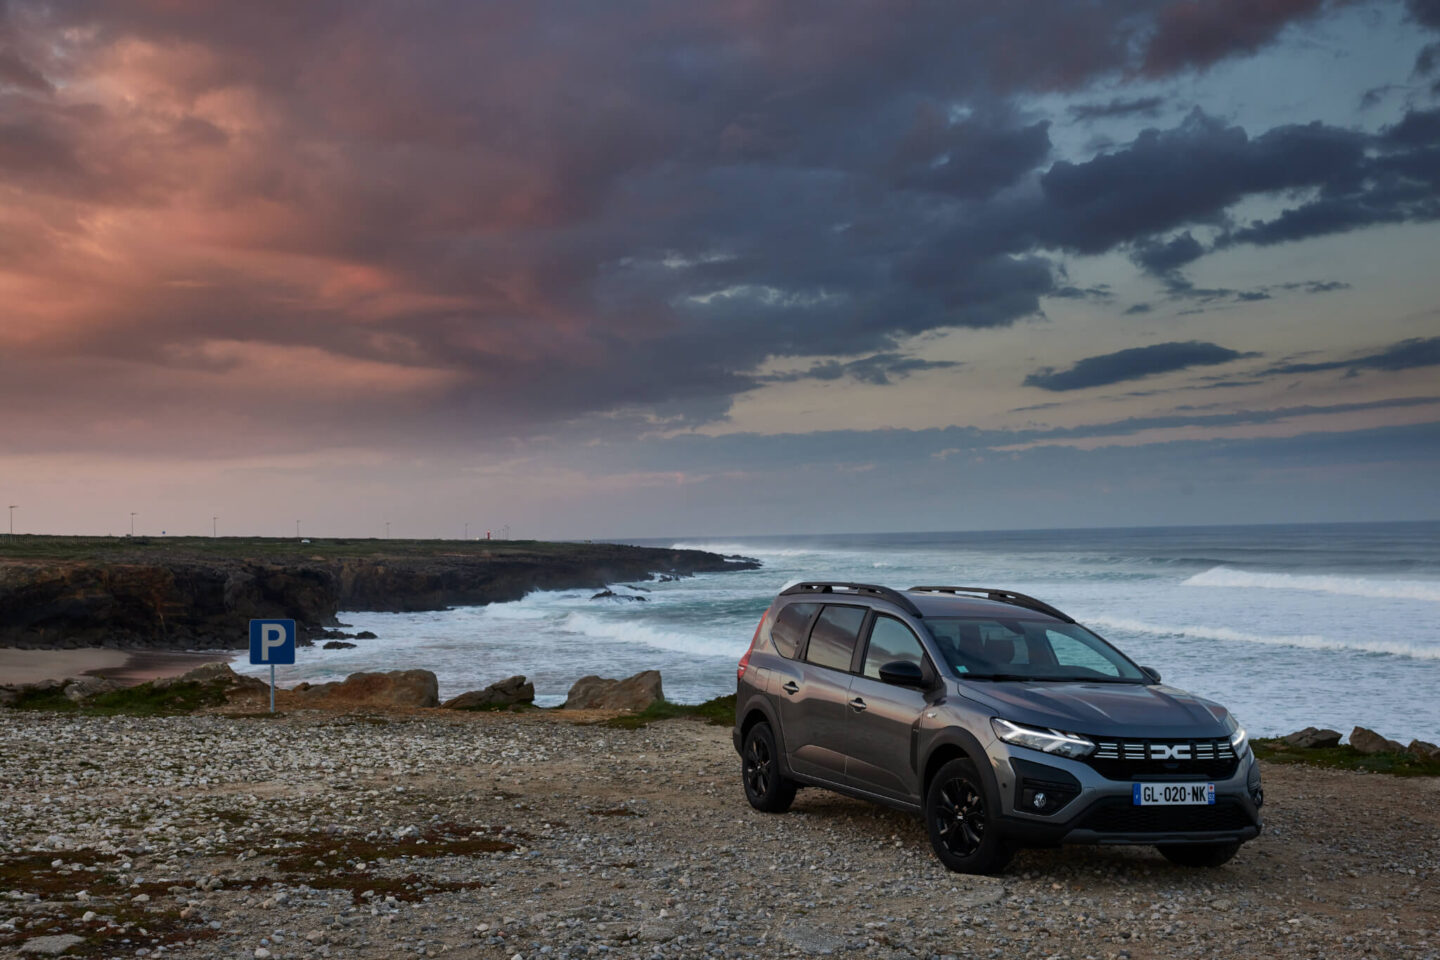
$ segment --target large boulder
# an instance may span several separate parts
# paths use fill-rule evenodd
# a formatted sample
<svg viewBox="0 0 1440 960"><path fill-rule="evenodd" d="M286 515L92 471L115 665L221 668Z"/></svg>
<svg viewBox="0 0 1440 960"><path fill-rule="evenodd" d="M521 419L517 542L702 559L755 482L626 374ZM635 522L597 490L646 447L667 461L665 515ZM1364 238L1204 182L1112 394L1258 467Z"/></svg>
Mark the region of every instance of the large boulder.
<svg viewBox="0 0 1440 960"><path fill-rule="evenodd" d="M1332 729L1318 728L1312 726L1288 735L1282 738L1282 742L1291 746L1307 749L1325 748L1338 746L1342 737L1341 733Z"/></svg>
<svg viewBox="0 0 1440 960"><path fill-rule="evenodd" d="M664 699L660 672L655 670L647 670L622 680L602 678L597 676L586 676L577 681L569 692L563 709L644 710L652 704Z"/></svg>
<svg viewBox="0 0 1440 960"><path fill-rule="evenodd" d="M90 676L83 676L64 680L63 695L73 702L78 703L98 694L112 691L120 688L120 683L102 677Z"/></svg>
<svg viewBox="0 0 1440 960"><path fill-rule="evenodd" d="M323 701L336 706L361 706L415 708L435 707L439 705L437 677L432 671L416 669L383 673L364 672L352 674L343 681L315 685L301 684L291 692L302 702Z"/></svg>
<svg viewBox="0 0 1440 960"><path fill-rule="evenodd" d="M1398 753L1403 752L1405 748L1398 742L1388 739L1369 729L1356 726L1350 736L1350 745L1360 752L1368 755L1382 753Z"/></svg>
<svg viewBox="0 0 1440 960"><path fill-rule="evenodd" d="M1420 759L1431 761L1440 761L1440 746L1429 742L1413 739L1407 748L1408 752Z"/></svg>
<svg viewBox="0 0 1440 960"><path fill-rule="evenodd" d="M470 710L488 710L516 705L533 703L535 694L533 685L523 676L513 676L489 686L482 690L467 692L444 702L442 706L449 709Z"/></svg>

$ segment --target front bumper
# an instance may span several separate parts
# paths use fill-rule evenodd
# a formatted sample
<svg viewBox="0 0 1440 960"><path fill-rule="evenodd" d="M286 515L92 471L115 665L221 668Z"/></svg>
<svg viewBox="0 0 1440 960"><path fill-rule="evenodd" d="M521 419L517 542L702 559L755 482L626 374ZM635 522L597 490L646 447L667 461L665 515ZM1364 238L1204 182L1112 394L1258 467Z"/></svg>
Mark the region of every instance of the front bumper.
<svg viewBox="0 0 1440 960"><path fill-rule="evenodd" d="M1256 838L1264 827L1259 808L1264 800L1254 754L1247 750L1229 778L1215 778L1215 805L1142 807L1133 805L1131 780L1107 779L1086 763L1003 743L997 739L986 747L1000 793L1000 825L1006 836L1020 843L1037 846L1065 844L1159 844L1241 842ZM1049 813L1031 813L1021 804L1033 798L1037 782L1066 798L1063 805ZM1167 779L1178 782L1203 780L1178 774Z"/></svg>

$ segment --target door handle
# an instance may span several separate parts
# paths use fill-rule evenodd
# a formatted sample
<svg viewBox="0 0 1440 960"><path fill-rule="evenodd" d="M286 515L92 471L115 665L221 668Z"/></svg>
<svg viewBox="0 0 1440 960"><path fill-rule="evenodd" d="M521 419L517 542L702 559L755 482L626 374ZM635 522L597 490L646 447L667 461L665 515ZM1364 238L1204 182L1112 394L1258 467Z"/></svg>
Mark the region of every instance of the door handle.
<svg viewBox="0 0 1440 960"><path fill-rule="evenodd" d="M799 686L793 680L785 683L782 688L785 692L792 695L798 692Z"/></svg>
<svg viewBox="0 0 1440 960"><path fill-rule="evenodd" d="M850 700L848 705L853 709L858 712L864 711L867 707L867 705L863 699L859 697Z"/></svg>

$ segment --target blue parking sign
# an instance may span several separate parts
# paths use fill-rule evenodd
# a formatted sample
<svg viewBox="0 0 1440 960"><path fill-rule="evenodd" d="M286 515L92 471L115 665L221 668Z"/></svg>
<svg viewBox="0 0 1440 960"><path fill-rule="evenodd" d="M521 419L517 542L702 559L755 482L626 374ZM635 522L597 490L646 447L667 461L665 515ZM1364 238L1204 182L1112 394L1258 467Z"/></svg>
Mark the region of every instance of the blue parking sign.
<svg viewBox="0 0 1440 960"><path fill-rule="evenodd" d="M253 619L249 621L250 663L254 665L293 665L296 661L296 621L292 619Z"/></svg>

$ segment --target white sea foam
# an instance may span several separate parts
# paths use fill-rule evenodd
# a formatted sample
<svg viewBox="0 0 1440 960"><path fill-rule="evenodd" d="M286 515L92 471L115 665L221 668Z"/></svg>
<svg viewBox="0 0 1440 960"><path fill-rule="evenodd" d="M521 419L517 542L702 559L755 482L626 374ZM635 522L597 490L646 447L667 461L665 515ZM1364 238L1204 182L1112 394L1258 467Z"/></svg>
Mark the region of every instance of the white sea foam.
<svg viewBox="0 0 1440 960"><path fill-rule="evenodd" d="M1440 581L1380 580L1353 576L1274 573L1248 571L1222 566L1218 566L1187 578L1182 585L1188 586L1251 589L1299 590L1349 596L1383 599L1402 599L1440 602Z"/></svg>
<svg viewBox="0 0 1440 960"><path fill-rule="evenodd" d="M737 634L733 642L706 637L696 632L684 632L659 629L633 620L607 619L584 613L571 613L561 622L564 630L600 640L639 645L694 656L737 658L743 654L751 638L748 633Z"/></svg>
<svg viewBox="0 0 1440 960"><path fill-rule="evenodd" d="M1266 635L1233 630L1228 628L1193 625L1176 626L1153 624L1133 619L1093 616L1084 618L1084 622L1098 627L1163 637L1176 636L1213 640L1251 643L1319 650L1329 650L1388 655L1427 660L1440 660L1440 648L1381 641L1344 641L1317 635Z"/></svg>

